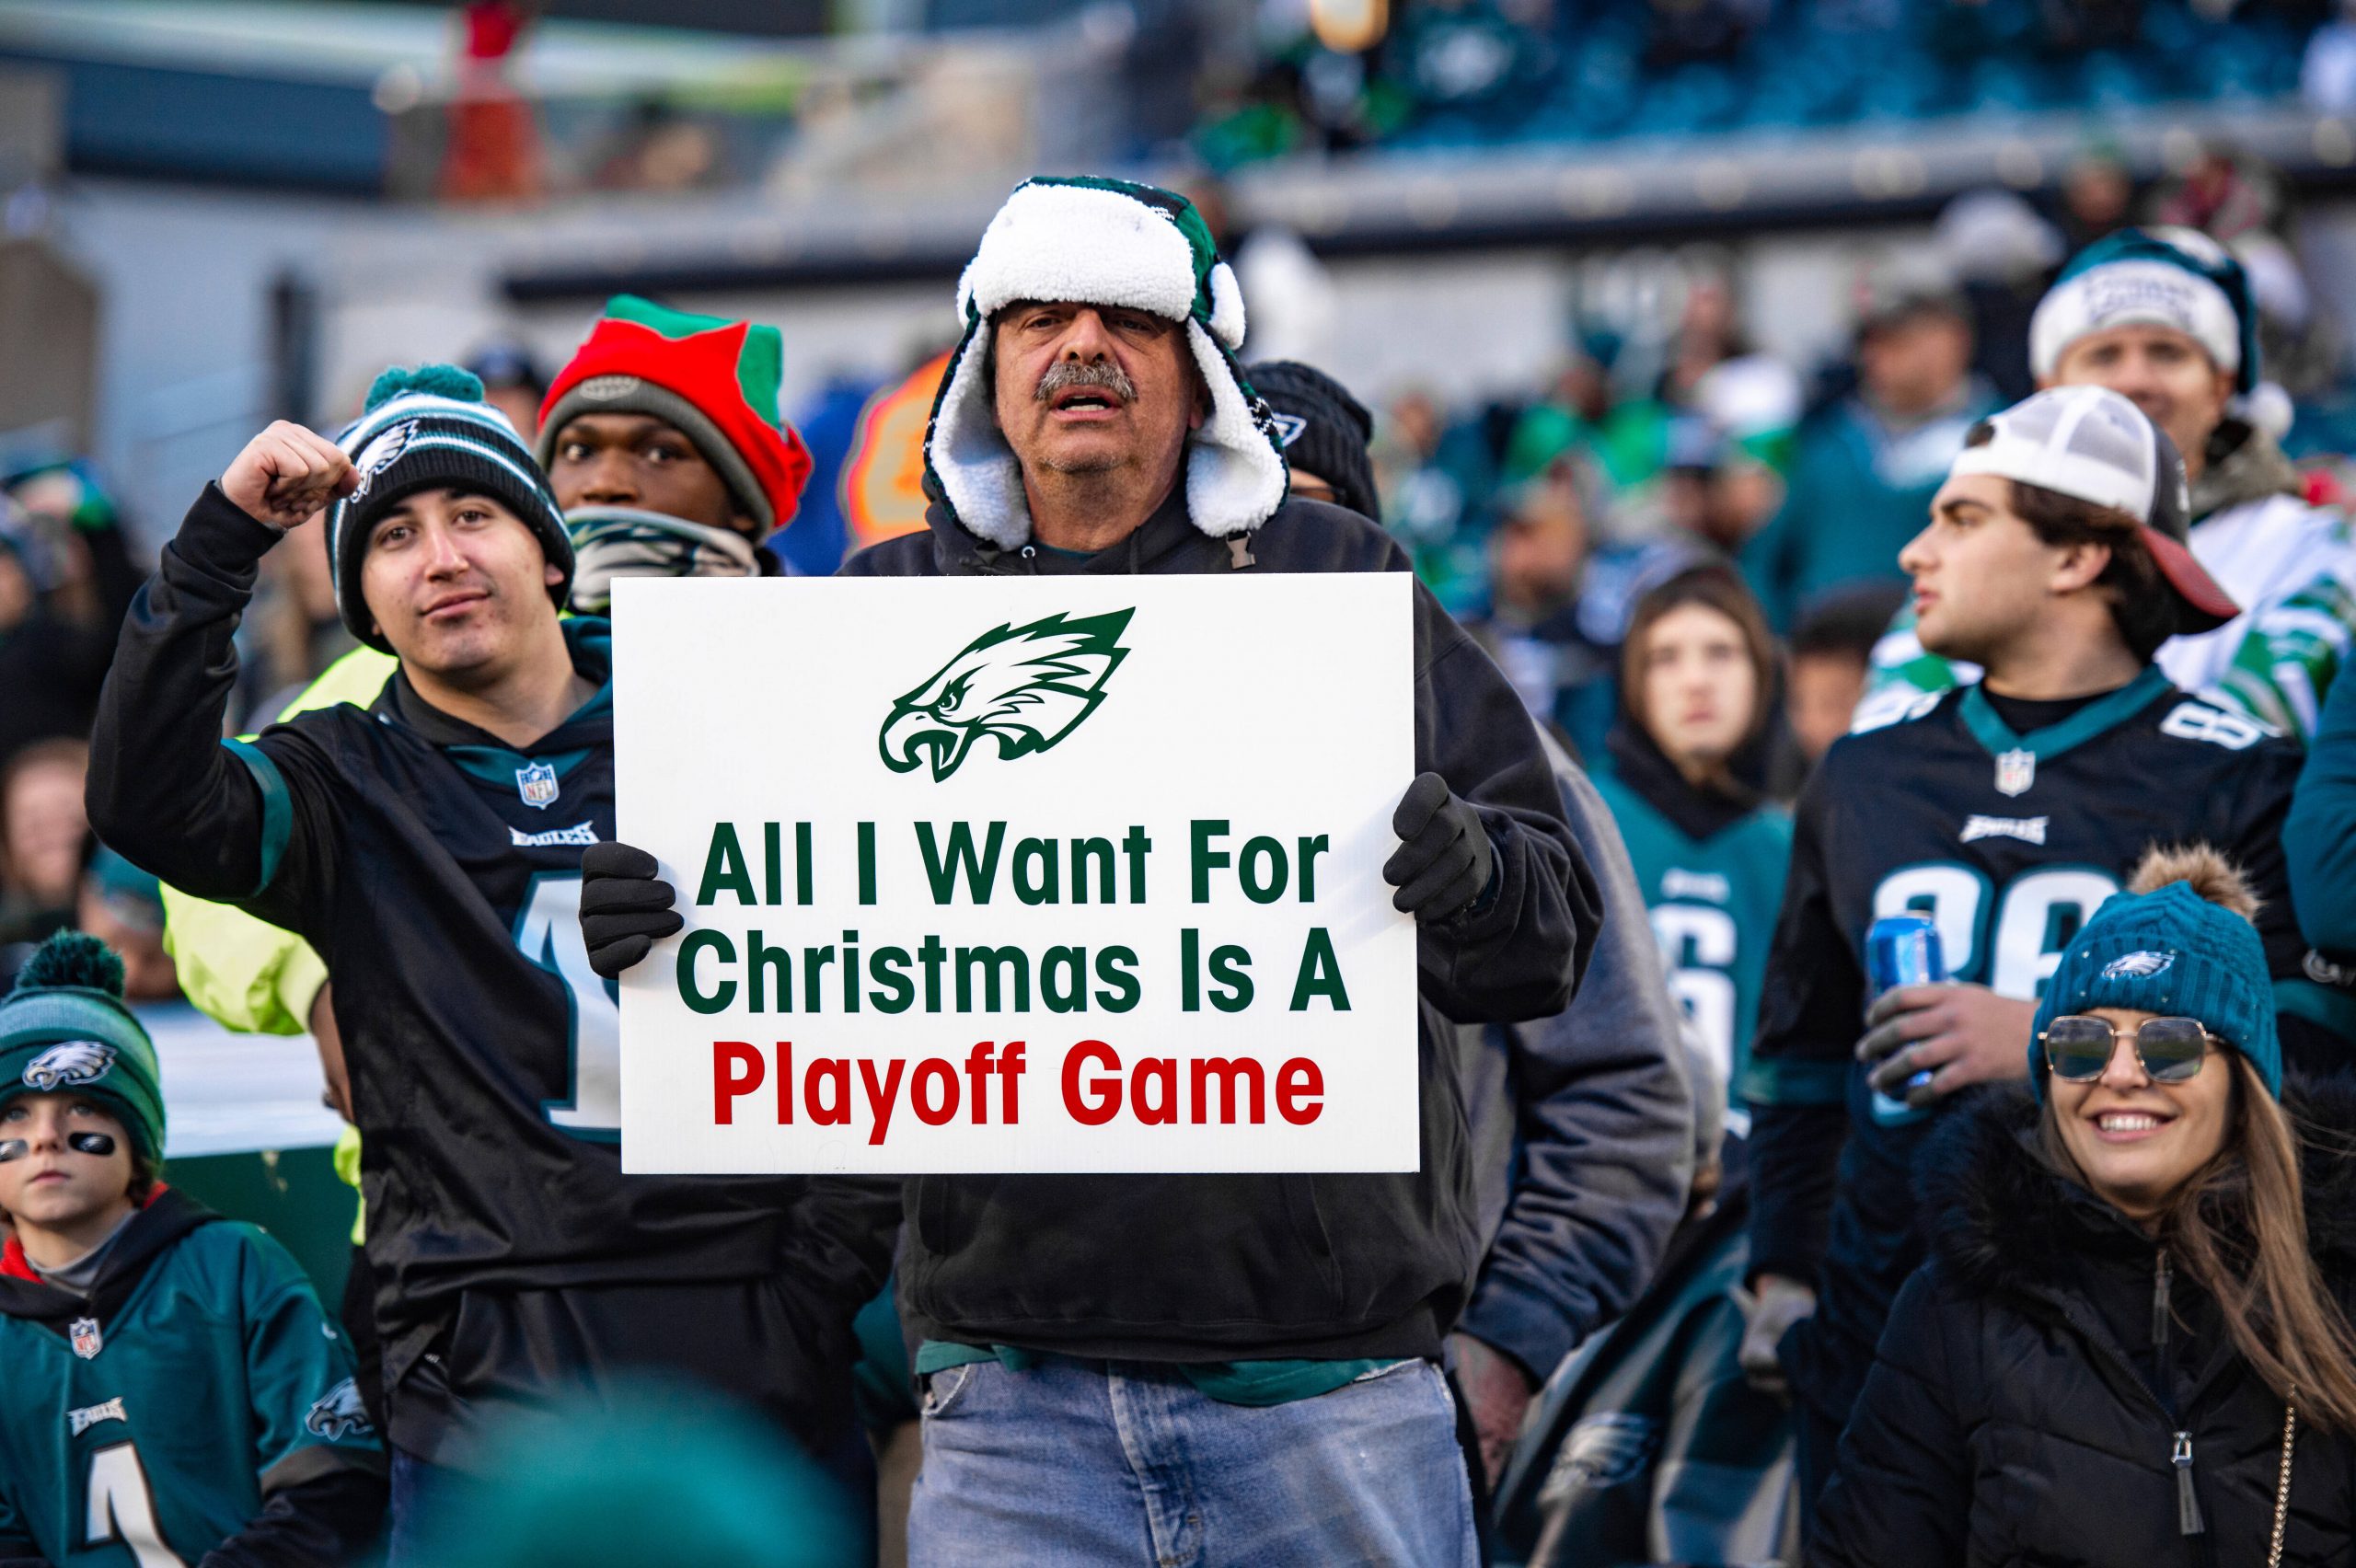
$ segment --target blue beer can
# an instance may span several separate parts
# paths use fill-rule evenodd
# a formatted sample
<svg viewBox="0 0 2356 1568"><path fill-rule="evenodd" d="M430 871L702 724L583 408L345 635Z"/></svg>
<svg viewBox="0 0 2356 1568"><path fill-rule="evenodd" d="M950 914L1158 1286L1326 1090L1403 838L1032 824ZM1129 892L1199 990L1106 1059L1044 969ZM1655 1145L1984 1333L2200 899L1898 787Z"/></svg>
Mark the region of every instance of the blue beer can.
<svg viewBox="0 0 2356 1568"><path fill-rule="evenodd" d="M1899 987L1942 983L1946 979L1942 946L1935 922L1926 915L1910 912L1878 917L1865 934L1866 979L1877 997ZM1871 1091L1871 1111L1877 1124L1890 1127L1926 1119L1930 1111L1911 1106L1876 1089ZM1928 1082L1933 1074L1924 1070L1908 1080L1909 1090Z"/></svg>

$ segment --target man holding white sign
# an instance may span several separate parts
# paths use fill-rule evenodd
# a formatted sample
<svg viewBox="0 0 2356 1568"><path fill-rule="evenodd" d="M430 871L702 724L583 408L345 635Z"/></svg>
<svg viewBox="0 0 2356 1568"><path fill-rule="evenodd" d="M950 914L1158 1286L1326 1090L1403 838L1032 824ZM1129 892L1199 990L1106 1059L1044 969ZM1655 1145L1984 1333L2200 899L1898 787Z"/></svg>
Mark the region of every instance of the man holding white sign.
<svg viewBox="0 0 2356 1568"><path fill-rule="evenodd" d="M918 894L936 875L963 881L971 905L996 854L1017 900L1045 889L1050 845L1066 897L1150 904L1157 877L1237 917L1306 897L1380 837L1391 905L1415 918L1419 1103L1412 1164L1378 1147L1288 1164L1157 1162L1150 1106L1196 1093L1185 1133L1245 1131L1232 1053L1163 1085L1095 1038L1057 1052L1056 1072L1020 1090L1030 1057L1010 1063L1011 1025L930 1077L938 1108L950 1067L969 1112L1012 1121L1045 1095L1076 1121L1114 1112L1138 1152L1091 1168L1152 1173L921 1175L907 1185L902 1315L921 1343L926 1458L908 1528L914 1563L1472 1563L1477 1550L1454 1410L1435 1363L1480 1254L1449 1020L1520 1020L1558 1011L1570 996L1600 912L1533 729L1501 675L1420 587L1392 601L1413 624L1403 678L1414 775L1386 824L1354 798L1369 781L1345 773L1322 781L1332 829L1206 811L1175 818L1178 842L1126 801L1039 795L1094 731L1128 722L1104 695L1165 656L1147 619L1224 590L1230 625L1298 607L1255 578L1286 573L1406 573L1405 555L1376 525L1335 507L1286 499L1286 472L1265 409L1240 376L1242 306L1195 209L1163 190L1110 180L1031 180L1000 210L959 290L966 327L927 440L930 533L892 541L854 559L850 578L997 578L1005 606L898 691L867 760L841 756L874 790L880 908L894 854ZM737 855L714 826L684 899L651 857L617 843L584 856L583 931L594 963L614 974L683 925L686 902L699 928L625 989L626 1000L735 1007L756 980L825 1003L849 971L848 927L836 940L770 959L733 939L733 968L708 923L752 903L800 905L789 868L849 850L734 823ZM1336 1073L1293 1070L1294 1041L1334 1026L1345 927L1371 928L1382 904L1301 918L1280 966L1286 998L1237 1018L1277 1021L1262 1030L1270 1133L1296 1131L1334 1094ZM1095 1009L1116 1012L1173 986L1247 1009L1253 970L1208 945L1124 958L1099 943L1084 971ZM1199 693L1230 698L1253 735L1273 693L1306 727L1335 721L1324 686L1292 680L1285 655L1240 656L1199 632L1184 678ZM945 1012L983 941L942 929L891 938L914 998L939 995ZM894 777L1007 791L1004 807L942 809L914 843L886 844L880 821L900 801ZM785 1064L780 1026L738 1043L760 1059L762 1113L782 1120L784 1089L808 1116L808 1068ZM1176 723L1131 744L1136 795L1203 732ZM974 585L941 590L910 616L929 640ZM749 1056L700 1081L714 1098L755 1073ZM1291 797L1276 768L1245 778L1273 801ZM886 1065L856 1091L872 1108L890 1097ZM1015 698L1026 721L976 723ZM1321 684L1339 662L1304 647ZM1377 598L1334 613L1380 618ZM864 1137L842 1137L842 1158L860 1159Z"/></svg>

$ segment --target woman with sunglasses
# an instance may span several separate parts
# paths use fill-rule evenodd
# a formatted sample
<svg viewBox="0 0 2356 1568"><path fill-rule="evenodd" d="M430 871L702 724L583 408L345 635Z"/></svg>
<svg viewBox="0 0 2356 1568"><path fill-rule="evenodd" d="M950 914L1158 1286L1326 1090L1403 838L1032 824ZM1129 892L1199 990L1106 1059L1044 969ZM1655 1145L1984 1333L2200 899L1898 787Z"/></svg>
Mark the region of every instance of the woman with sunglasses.
<svg viewBox="0 0 2356 1568"><path fill-rule="evenodd" d="M1905 1286L1842 1439L1811 1563L2170 1568L2346 1563L2356 1522L2356 1090L2341 1081L2293 1089L2286 1107L2269 981L2246 882L2222 855L2198 847L2153 853L2068 945L2039 1004L2027 1087L1986 1090L1936 1134L1920 1169L1931 1259Z"/></svg>

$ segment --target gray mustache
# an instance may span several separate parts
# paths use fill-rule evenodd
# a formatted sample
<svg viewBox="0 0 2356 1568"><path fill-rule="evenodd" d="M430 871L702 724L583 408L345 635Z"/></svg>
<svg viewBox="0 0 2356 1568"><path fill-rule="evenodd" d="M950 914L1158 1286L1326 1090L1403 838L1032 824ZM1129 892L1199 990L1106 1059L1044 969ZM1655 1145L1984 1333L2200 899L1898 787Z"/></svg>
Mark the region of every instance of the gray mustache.
<svg viewBox="0 0 2356 1568"><path fill-rule="evenodd" d="M1082 386L1098 386L1107 389L1125 403L1135 402L1138 391L1134 383L1118 365L1107 363L1083 363L1076 361L1062 361L1052 365L1041 377L1034 394L1037 400L1046 400L1068 389Z"/></svg>

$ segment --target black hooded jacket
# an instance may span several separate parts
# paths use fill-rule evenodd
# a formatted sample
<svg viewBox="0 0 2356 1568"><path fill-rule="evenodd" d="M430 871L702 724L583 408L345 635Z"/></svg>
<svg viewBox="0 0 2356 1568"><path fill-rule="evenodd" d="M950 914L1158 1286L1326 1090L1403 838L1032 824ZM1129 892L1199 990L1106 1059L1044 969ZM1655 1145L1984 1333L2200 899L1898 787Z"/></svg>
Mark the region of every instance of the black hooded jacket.
<svg viewBox="0 0 2356 1568"><path fill-rule="evenodd" d="M2034 1565L2038 1568L2257 1568L2268 1562L2286 1408L2235 1353L2217 1305L2117 1210L2051 1170L2033 1151L2038 1108L2025 1087L1985 1091L1939 1130L1923 1152L1920 1183L1933 1255L1903 1288L1840 1450L1838 1475L1822 1500L1812 1564ZM2285 1108L2338 1147L2309 1141L2302 1162L2310 1249L2343 1312L2356 1307L2356 1087L2339 1079L2292 1088ZM2282 1564L2348 1563L2356 1523L2356 1441L2302 1424L2296 1437Z"/></svg>
<svg viewBox="0 0 2356 1568"><path fill-rule="evenodd" d="M1218 1174L921 1176L908 1182L899 1278L904 1319L918 1337L1172 1362L1432 1355L1458 1314L1482 1251L1451 1022L1514 1022L1560 1012L1583 971L1601 919L1600 894L1565 818L1563 801L1534 728L1504 677L1426 591L1415 592L1415 761L1478 810L1496 855L1496 894L1484 909L1419 928L1421 1170L1405 1174ZM1289 500L1256 532L1230 540L1207 537L1188 520L1183 486L1125 541L1083 559L1036 547L992 548L933 507L930 532L895 538L853 557L844 575L928 576L1409 571L1408 557L1377 525L1334 505ZM1285 680L1285 672L1237 670L1207 679Z"/></svg>

